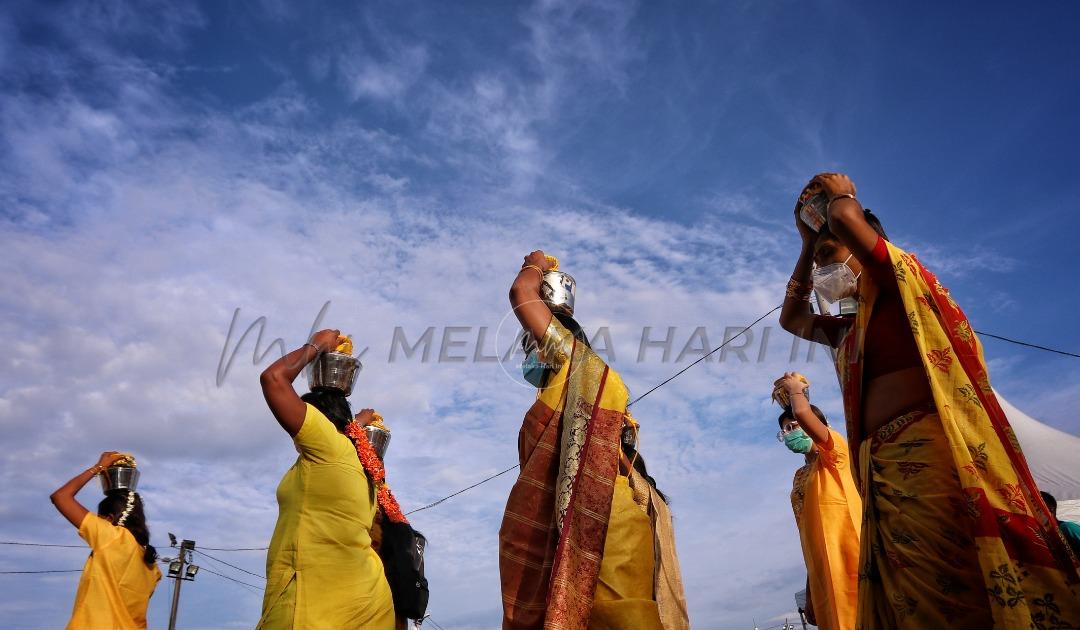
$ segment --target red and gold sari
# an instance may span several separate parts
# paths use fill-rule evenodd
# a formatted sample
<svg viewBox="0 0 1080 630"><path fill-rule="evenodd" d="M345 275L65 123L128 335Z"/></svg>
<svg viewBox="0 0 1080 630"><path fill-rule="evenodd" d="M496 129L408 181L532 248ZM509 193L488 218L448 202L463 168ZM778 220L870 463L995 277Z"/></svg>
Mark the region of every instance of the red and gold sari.
<svg viewBox="0 0 1080 630"><path fill-rule="evenodd" d="M661 544L670 541L670 515L665 511L647 510L647 505L635 505L646 493L640 480L619 476L620 438L629 394L619 375L589 348L577 342L565 327L553 319L540 345L546 361L558 367L526 415L518 438L521 470L509 497L499 535L500 571L505 629L573 629L622 627L624 618L640 629L686 628L677 621L663 626L660 617L686 619L673 544ZM656 601L666 604L662 614Z"/></svg>
<svg viewBox="0 0 1080 630"><path fill-rule="evenodd" d="M888 260L933 393L934 407L903 414L868 436L862 436L862 367L864 339L878 289L865 273L860 283L857 319L842 343L837 361L843 387L848 434L864 502L859 594L858 628L1072 628L1080 627L1080 594L1077 587L1077 559L1071 555L1038 491L1012 429L991 389L981 346L966 317L938 280L913 256L888 243Z"/></svg>

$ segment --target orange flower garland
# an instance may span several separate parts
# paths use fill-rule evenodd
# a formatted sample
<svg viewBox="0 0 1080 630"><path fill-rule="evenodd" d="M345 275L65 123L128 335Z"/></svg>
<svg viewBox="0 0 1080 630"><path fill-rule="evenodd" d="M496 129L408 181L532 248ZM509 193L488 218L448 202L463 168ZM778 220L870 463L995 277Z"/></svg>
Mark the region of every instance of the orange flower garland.
<svg viewBox="0 0 1080 630"><path fill-rule="evenodd" d="M378 504L388 518L394 523L409 523L385 480L385 469L381 460L375 452L368 439L364 427L359 423L354 421L346 425L344 432L353 442L359 459L365 471L369 476L376 487Z"/></svg>

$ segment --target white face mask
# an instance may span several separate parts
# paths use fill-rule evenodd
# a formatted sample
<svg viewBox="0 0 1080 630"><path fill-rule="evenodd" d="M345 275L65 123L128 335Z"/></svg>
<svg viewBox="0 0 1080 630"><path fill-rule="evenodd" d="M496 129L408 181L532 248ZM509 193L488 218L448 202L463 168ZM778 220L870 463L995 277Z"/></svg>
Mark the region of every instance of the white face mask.
<svg viewBox="0 0 1080 630"><path fill-rule="evenodd" d="M821 298L830 303L835 303L844 298L851 297L856 293L858 277L846 263L853 257L850 255L843 263L834 263L815 269L812 273L814 290L819 294Z"/></svg>

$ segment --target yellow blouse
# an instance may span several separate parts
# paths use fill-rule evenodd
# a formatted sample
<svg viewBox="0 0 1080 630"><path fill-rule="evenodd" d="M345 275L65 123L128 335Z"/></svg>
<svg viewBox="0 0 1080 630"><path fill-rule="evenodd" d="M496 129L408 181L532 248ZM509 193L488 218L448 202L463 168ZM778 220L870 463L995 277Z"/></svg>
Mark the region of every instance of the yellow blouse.
<svg viewBox="0 0 1080 630"><path fill-rule="evenodd" d="M279 516L267 555L267 585L259 628L355 628L394 630L393 602L380 558L371 547L370 531L376 508L376 497L351 442L316 408L308 404L304 423L294 439L299 455L295 463L285 474L277 489Z"/></svg>
<svg viewBox="0 0 1080 630"><path fill-rule="evenodd" d="M851 473L848 445L842 436L830 429L831 441L827 446L817 445L817 455L811 463L797 471L791 496L809 580L813 608L819 627L825 630L849 630L854 628L857 604L858 563L860 547L861 501Z"/></svg>
<svg viewBox="0 0 1080 630"><path fill-rule="evenodd" d="M162 575L157 565L147 565L143 560L145 551L127 528L117 526L89 511L79 526L79 534L90 546L91 554L84 565L76 596L71 619L66 627L70 630L107 628L123 630L147 628L146 613L149 601Z"/></svg>

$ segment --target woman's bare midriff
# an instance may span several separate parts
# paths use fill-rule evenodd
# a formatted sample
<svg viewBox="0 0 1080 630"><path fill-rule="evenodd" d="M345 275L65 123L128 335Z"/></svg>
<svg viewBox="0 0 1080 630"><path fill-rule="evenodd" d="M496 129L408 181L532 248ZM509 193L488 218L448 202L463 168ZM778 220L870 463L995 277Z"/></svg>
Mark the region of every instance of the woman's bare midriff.
<svg viewBox="0 0 1080 630"><path fill-rule="evenodd" d="M881 375L864 384L862 401L863 405L863 435L868 436L891 420L909 411L925 408L933 404L932 393L923 366L904 369Z"/></svg>

